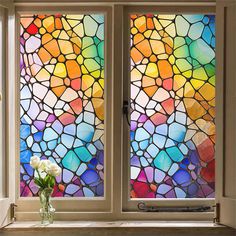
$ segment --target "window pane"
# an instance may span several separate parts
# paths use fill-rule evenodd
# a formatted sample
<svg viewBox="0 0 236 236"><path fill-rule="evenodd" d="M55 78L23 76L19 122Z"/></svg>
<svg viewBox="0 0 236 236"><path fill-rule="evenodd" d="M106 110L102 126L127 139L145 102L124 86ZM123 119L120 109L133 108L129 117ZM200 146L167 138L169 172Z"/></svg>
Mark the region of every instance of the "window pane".
<svg viewBox="0 0 236 236"><path fill-rule="evenodd" d="M215 15L159 15L147 14L145 15L130 15L131 25L130 29L131 47L130 58L131 66L131 126L130 130L131 148L130 159L131 167L131 198L214 198L215 166L214 154L215 150Z"/></svg>
<svg viewBox="0 0 236 236"><path fill-rule="evenodd" d="M22 197L37 195L38 190L33 181L34 172L29 164L31 155L38 155L42 159L48 159L59 164L63 170L61 176L57 177L53 196L80 197L95 197L104 195L104 170L104 51L104 15L66 15L56 14L54 15L22 15L20 19L20 68L21 72L20 85L20 140L20 161L21 165L20 174L21 178L20 193Z"/></svg>

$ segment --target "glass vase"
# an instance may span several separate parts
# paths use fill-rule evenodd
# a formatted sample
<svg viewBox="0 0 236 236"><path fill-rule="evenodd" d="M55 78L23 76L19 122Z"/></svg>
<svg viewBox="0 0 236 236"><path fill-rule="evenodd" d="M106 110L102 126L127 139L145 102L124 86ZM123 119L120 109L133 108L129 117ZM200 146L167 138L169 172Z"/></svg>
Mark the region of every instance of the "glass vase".
<svg viewBox="0 0 236 236"><path fill-rule="evenodd" d="M52 188L46 188L42 190L39 193L40 202L41 206L40 211L41 220L41 224L44 225L52 224L54 219L55 210L51 204L51 197L53 190Z"/></svg>

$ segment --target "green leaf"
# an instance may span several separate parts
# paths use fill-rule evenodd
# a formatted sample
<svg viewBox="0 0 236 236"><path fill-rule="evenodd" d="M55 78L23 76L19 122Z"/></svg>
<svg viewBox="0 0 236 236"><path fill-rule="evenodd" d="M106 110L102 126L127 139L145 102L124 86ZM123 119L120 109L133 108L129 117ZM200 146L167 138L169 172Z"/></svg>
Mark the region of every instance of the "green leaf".
<svg viewBox="0 0 236 236"><path fill-rule="evenodd" d="M45 187L49 187L50 181L50 175L46 175L45 179L44 180Z"/></svg>
<svg viewBox="0 0 236 236"><path fill-rule="evenodd" d="M35 184L39 186L41 188L45 187L44 186L43 182L38 178L36 176L34 179Z"/></svg>
<svg viewBox="0 0 236 236"><path fill-rule="evenodd" d="M50 182L50 187L53 188L55 184L55 178L52 176L51 175Z"/></svg>

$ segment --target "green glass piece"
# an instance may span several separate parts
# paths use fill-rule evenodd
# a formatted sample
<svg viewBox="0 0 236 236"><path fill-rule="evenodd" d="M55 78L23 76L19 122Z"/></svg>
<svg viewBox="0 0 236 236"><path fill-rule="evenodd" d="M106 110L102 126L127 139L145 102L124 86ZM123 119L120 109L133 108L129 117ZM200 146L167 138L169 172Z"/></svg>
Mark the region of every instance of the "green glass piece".
<svg viewBox="0 0 236 236"><path fill-rule="evenodd" d="M164 171L168 171L172 163L171 159L169 157L165 151L161 151L156 157L154 160L154 163L155 167Z"/></svg>
<svg viewBox="0 0 236 236"><path fill-rule="evenodd" d="M80 148L76 148L75 151L75 152L80 159L81 161L86 162L90 161L92 158L92 156L88 150L84 147L78 147Z"/></svg>
<svg viewBox="0 0 236 236"><path fill-rule="evenodd" d="M68 152L64 158L63 157L62 164L63 166L71 171L76 171L78 168L81 162L74 152L72 150Z"/></svg>

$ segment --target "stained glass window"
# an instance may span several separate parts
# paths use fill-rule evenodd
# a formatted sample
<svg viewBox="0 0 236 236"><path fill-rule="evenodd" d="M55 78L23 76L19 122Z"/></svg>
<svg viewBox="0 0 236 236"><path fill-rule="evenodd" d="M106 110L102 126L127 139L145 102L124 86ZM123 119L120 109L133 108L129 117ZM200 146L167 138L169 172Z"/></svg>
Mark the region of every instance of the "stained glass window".
<svg viewBox="0 0 236 236"><path fill-rule="evenodd" d="M215 166L214 154L215 134L215 15L162 15L146 14L144 15L130 15L130 31L131 47L130 52L131 72L131 116L130 141L131 148L130 157L131 198L214 198Z"/></svg>
<svg viewBox="0 0 236 236"><path fill-rule="evenodd" d="M37 195L38 190L33 181L34 172L29 164L30 156L36 155L43 159L48 159L59 164L62 169L62 174L57 178L53 196L80 197L95 197L104 195L104 15L97 14L87 15L66 15L56 14L54 15L22 15L20 19L20 144L20 194L24 197Z"/></svg>

